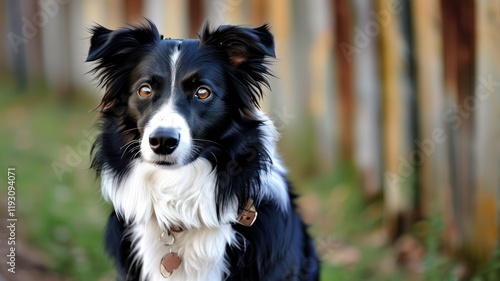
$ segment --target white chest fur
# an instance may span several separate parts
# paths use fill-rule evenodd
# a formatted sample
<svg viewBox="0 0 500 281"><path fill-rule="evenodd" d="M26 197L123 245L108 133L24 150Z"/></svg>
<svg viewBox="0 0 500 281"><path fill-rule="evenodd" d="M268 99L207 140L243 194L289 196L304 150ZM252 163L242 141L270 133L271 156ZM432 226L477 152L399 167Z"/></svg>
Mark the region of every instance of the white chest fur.
<svg viewBox="0 0 500 281"><path fill-rule="evenodd" d="M182 262L180 266L168 279L173 281L184 280L202 281L203 280L223 280L224 273L229 269L224 258L226 245L234 240L234 232L229 224L219 228L203 228L177 233L173 249L182 258ZM142 270L142 274L143 280L168 280L161 276L160 269L160 262L162 257L169 252L169 248L161 244L159 238L161 231L158 226L154 224L148 225L138 225L134 227L133 234L136 245L137 254L142 260L143 265Z"/></svg>
<svg viewBox="0 0 500 281"><path fill-rule="evenodd" d="M142 280L166 280L160 274L160 262L162 257L169 252L169 248L161 244L159 238L163 229L183 225L186 230L175 234L175 243L172 249L182 257L181 266L167 279L172 281L189 280L222 280L224 274L227 270L227 264L224 259L226 244L235 244L235 234L230 224L234 222L237 216L236 205L225 213L223 218L219 221L216 216L215 195L216 178L210 163L205 159L200 158L190 164L174 169L162 169L150 164L142 162L136 162L127 177L119 182L107 172L102 173L102 190L104 198L112 203L117 213L133 226L131 235L135 248L136 257L142 261Z"/></svg>

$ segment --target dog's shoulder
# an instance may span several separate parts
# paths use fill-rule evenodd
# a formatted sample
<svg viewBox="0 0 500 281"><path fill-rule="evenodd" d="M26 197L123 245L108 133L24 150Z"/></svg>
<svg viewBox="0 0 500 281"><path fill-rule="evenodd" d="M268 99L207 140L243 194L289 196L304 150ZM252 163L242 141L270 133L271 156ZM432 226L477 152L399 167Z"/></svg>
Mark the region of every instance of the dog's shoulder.
<svg viewBox="0 0 500 281"><path fill-rule="evenodd" d="M285 211L277 206L275 202L265 201L257 206L258 218L252 227L237 225L232 226L239 235L238 246L229 245L226 250L231 267L229 280L317 280L319 268L319 260L314 249L313 243L307 232L305 225L296 211L293 201L294 195L290 193L290 207Z"/></svg>

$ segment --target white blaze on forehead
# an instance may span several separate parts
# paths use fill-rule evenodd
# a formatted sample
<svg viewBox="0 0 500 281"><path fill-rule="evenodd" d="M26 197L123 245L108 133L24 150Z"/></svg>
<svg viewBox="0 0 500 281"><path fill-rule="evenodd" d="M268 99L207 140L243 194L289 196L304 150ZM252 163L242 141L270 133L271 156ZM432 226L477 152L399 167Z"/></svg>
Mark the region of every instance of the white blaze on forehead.
<svg viewBox="0 0 500 281"><path fill-rule="evenodd" d="M171 98L161 107L160 107L150 120L146 124L143 137L141 141L141 154L144 160L151 162L165 162L174 163L180 165L186 164L190 156L192 150L191 145L192 140L190 130L186 120L177 110L176 112L173 102L173 98ZM179 133L180 137L179 143L176 149L170 155L161 155L154 153L149 144L149 137L152 132L159 128L170 128L174 129Z"/></svg>
<svg viewBox="0 0 500 281"><path fill-rule="evenodd" d="M181 41L177 41L173 52L170 58L171 74L171 94L173 94L174 93L177 68L177 62L180 55L180 51L178 47L181 43Z"/></svg>
<svg viewBox="0 0 500 281"><path fill-rule="evenodd" d="M178 40L174 44L174 49L170 56L171 84L171 91L168 100L155 112L150 120L146 124L143 137L141 141L141 154L144 160L151 162L167 162L182 165L187 163L191 153L191 141L190 130L186 120L182 114L175 109L175 85L177 73L177 65L180 54L179 46L182 42ZM170 155L161 155L157 154L150 148L149 141L150 134L155 130L162 127L175 129L180 134L180 138L178 146Z"/></svg>

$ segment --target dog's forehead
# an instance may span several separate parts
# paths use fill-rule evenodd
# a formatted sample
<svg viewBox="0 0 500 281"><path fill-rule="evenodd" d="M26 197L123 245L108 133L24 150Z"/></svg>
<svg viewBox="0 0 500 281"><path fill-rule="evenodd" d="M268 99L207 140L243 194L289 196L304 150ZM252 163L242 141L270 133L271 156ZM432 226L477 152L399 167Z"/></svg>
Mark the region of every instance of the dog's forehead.
<svg viewBox="0 0 500 281"><path fill-rule="evenodd" d="M196 39L176 39L166 38L168 39L163 39L160 43L161 48L170 51L170 52L175 51L180 51L187 48L189 49L193 48L197 48L200 44L200 40Z"/></svg>
<svg viewBox="0 0 500 281"><path fill-rule="evenodd" d="M168 38L162 40L158 43L153 48L148 50L145 54L144 59L140 61L139 68L144 70L144 67L151 68L162 68L164 69L175 68L179 61L190 61L197 58L199 55L199 51L200 41L195 39L172 39Z"/></svg>
<svg viewBox="0 0 500 281"><path fill-rule="evenodd" d="M173 61L178 62L183 61L183 64L187 62L191 62L200 56L200 41L195 39L172 39L168 38L160 41L156 48L152 50L152 53L150 53L150 62L155 64L161 61ZM180 63L170 64L171 68L172 67Z"/></svg>

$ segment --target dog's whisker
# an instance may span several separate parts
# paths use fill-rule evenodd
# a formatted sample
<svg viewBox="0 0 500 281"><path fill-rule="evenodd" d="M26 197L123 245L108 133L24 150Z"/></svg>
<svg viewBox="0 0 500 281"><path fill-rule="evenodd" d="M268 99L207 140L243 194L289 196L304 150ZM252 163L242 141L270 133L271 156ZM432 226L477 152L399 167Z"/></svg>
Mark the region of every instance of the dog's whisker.
<svg viewBox="0 0 500 281"><path fill-rule="evenodd" d="M122 131L122 133L125 133L133 131L138 130L138 128L133 128L129 129Z"/></svg>
<svg viewBox="0 0 500 281"><path fill-rule="evenodd" d="M218 160L216 156L213 152L210 152L214 158L215 162L216 162L215 165L216 167L218 163Z"/></svg>
<svg viewBox="0 0 500 281"><path fill-rule="evenodd" d="M212 143L220 146L222 145L214 141L210 140L203 139L199 139L193 138L194 141L202 141Z"/></svg>
<svg viewBox="0 0 500 281"><path fill-rule="evenodd" d="M127 148L131 145L135 143L140 143L140 140L132 140L126 143L126 144L121 147L120 148L121 151L124 147L128 147ZM126 148L125 149L126 151Z"/></svg>
<svg viewBox="0 0 500 281"><path fill-rule="evenodd" d="M203 148L204 147L200 146L193 144L192 147L197 149L202 150Z"/></svg>
<svg viewBox="0 0 500 281"><path fill-rule="evenodd" d="M141 151L139 148L138 151L134 154L132 158L134 159L138 157L136 156L139 155Z"/></svg>
<svg viewBox="0 0 500 281"><path fill-rule="evenodd" d="M124 148L122 147L125 147L121 156L120 159L123 159L128 148L131 147L131 145L132 147L131 151L130 149L131 154L135 149L141 148L140 147L140 141L141 140L132 140L125 145L120 148L120 150ZM139 144L139 145L135 146L133 146L132 145L134 144Z"/></svg>

